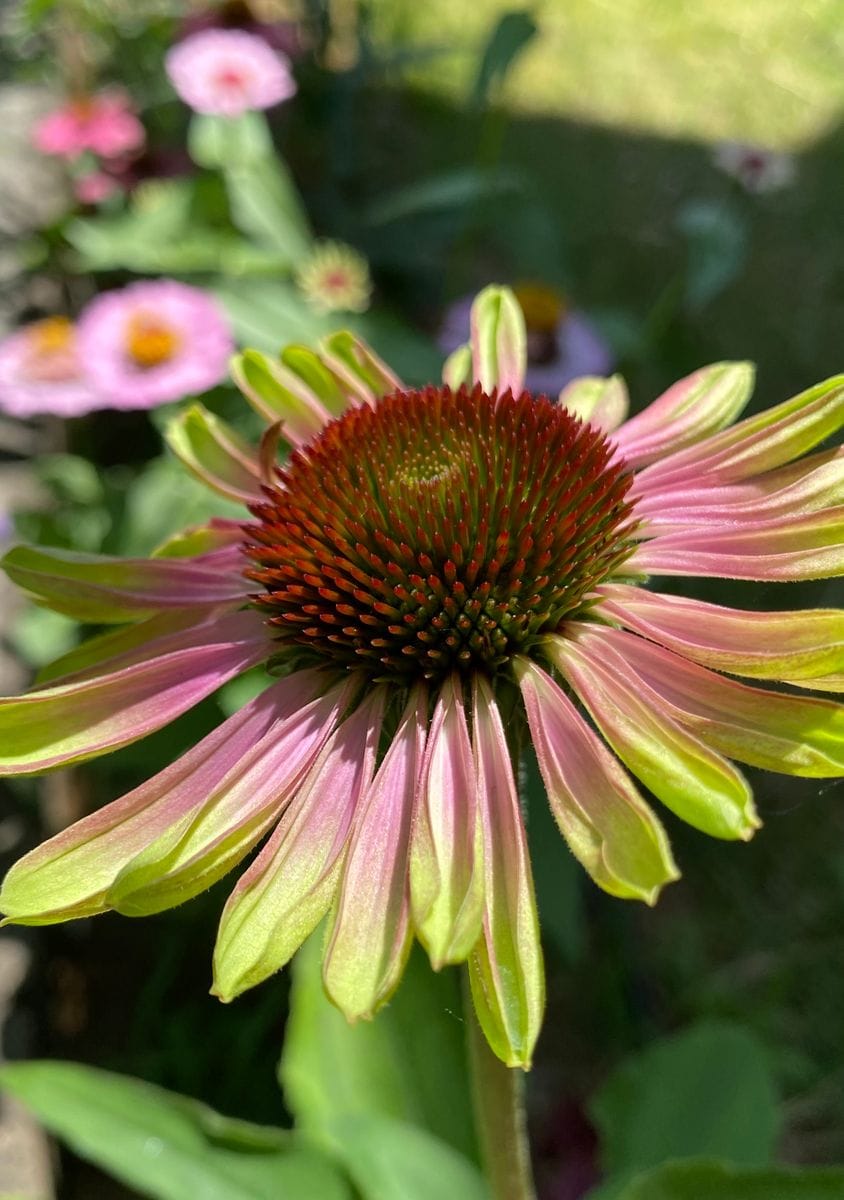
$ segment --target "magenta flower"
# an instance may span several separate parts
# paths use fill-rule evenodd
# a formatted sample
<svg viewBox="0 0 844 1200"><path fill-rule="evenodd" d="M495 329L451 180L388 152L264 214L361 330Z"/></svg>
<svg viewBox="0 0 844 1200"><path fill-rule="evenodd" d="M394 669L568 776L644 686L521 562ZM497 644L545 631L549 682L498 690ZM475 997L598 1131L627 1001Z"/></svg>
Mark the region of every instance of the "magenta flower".
<svg viewBox="0 0 844 1200"><path fill-rule="evenodd" d="M30 694L0 702L0 765L6 774L40 772L101 755L159 728L241 671L264 663L267 688L169 768L25 856L4 880L0 905L10 920L34 925L115 910L137 916L184 902L230 870L266 837L224 908L215 955L215 992L227 1001L279 969L328 914L323 982L349 1019L371 1016L393 993L415 936L437 966L467 960L478 1017L496 1053L510 1065L529 1065L543 1010L542 962L530 867L510 748L532 739L556 822L573 853L606 892L651 903L677 872L663 826L635 780L680 817L715 838L748 839L759 825L749 786L731 759L788 774L827 778L844 774L844 708L801 689L837 692L844 686L844 612L744 612L645 589L644 576L706 576L773 581L812 579L844 573L841 450L815 449L844 424L844 376L829 380L761 415L734 424L752 389L751 367L726 362L694 372L625 423L626 396L618 379L573 383L561 404L522 391L525 333L513 295L490 287L474 304L470 382L424 388L410 389L349 333L327 338L320 353L292 346L275 362L251 350L236 360L236 379L270 427L257 451L199 405L174 422L169 444L192 472L251 514L245 525L221 521L178 537L149 560L123 560L18 546L5 556L5 571L40 603L85 621L117 626L53 664ZM283 468L275 465L280 433L295 449Z"/></svg>
<svg viewBox="0 0 844 1200"><path fill-rule="evenodd" d="M36 147L44 153L72 159L86 152L108 159L139 150L145 142L145 132L142 124L132 110L131 103L125 93L117 89L110 89L90 96L71 100L41 119L35 129L33 137Z"/></svg>
<svg viewBox="0 0 844 1200"><path fill-rule="evenodd" d="M207 390L220 382L226 375L233 344L228 324L217 303L203 291L172 280L141 281L119 290L104 293L95 298L81 314L78 325L79 352L91 381L100 392L110 397L109 408L145 408Z"/></svg>
<svg viewBox="0 0 844 1200"><path fill-rule="evenodd" d="M110 406L108 400L99 394L84 369L79 355L76 329L69 319L57 316L35 322L13 333L0 341L0 411L22 418L46 414L64 417L77 416L96 409Z"/></svg>
<svg viewBox="0 0 844 1200"><path fill-rule="evenodd" d="M610 346L586 315L569 307L563 297L553 289L542 284L528 283L513 288L526 323L526 349L527 361L524 384L529 391L556 397L563 388L573 380L584 376L604 375L614 367L614 358ZM437 341L443 352L449 355L468 340L473 297L465 295L447 308Z"/></svg>
<svg viewBox="0 0 844 1200"><path fill-rule="evenodd" d="M262 38L241 30L208 29L185 38L170 49L166 58L166 70L172 84L181 99L196 112L235 118L248 111L269 108L293 96L296 91L296 84L285 57L271 48Z"/></svg>

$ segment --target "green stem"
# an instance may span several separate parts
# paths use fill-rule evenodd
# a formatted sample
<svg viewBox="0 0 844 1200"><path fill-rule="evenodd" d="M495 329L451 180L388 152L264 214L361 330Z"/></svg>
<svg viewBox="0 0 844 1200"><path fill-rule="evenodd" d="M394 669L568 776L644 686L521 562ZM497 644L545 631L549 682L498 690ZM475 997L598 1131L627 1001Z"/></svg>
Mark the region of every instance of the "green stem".
<svg viewBox="0 0 844 1200"><path fill-rule="evenodd" d="M475 1124L486 1174L493 1200L536 1200L531 1164L524 1103L524 1073L519 1069L508 1068L492 1051L477 1020L470 993L468 972L464 972L464 1011L467 1030Z"/></svg>

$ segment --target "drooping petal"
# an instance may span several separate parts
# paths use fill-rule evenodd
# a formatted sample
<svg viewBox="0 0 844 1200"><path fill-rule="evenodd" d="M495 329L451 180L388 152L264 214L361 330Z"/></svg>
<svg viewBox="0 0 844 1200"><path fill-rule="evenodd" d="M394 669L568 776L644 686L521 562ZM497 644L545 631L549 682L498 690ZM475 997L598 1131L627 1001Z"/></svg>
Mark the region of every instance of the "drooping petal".
<svg viewBox="0 0 844 1200"><path fill-rule="evenodd" d="M371 347L348 331L338 331L321 340L320 349L322 359L338 379L347 395L359 403L372 404L381 397L403 389L404 385L400 379L374 351Z"/></svg>
<svg viewBox="0 0 844 1200"><path fill-rule="evenodd" d="M523 389L527 358L525 321L521 307L510 289L492 285L480 292L473 302L471 310L471 342L474 378L488 395L495 389L501 394L509 389L517 396Z"/></svg>
<svg viewBox="0 0 844 1200"><path fill-rule="evenodd" d="M465 385L472 384L472 354L471 347L467 344L463 344L455 349L445 360L442 370L442 378L444 383L454 391Z"/></svg>
<svg viewBox="0 0 844 1200"><path fill-rule="evenodd" d="M349 1020L371 1017L389 998L398 983L412 942L408 888L408 861L413 802L423 758L427 717L427 693L421 685L413 690L397 730L373 781L358 808L344 870L340 895L324 961L323 978L329 996Z"/></svg>
<svg viewBox="0 0 844 1200"><path fill-rule="evenodd" d="M620 765L586 723L564 693L545 671L528 659L516 658L514 665L526 709L531 736L553 813L571 850L599 886L613 895L654 903L663 884L679 877L665 832Z"/></svg>
<svg viewBox="0 0 844 1200"><path fill-rule="evenodd" d="M713 837L748 840L760 825L748 784L735 767L679 724L661 705L659 695L645 685L596 628L595 632L578 639L549 637L544 646L550 658L567 679L611 747L631 771L660 800L683 820Z"/></svg>
<svg viewBox="0 0 844 1200"><path fill-rule="evenodd" d="M844 706L828 700L797 696L751 687L719 675L641 637L621 630L607 629L601 631L601 639L614 647L646 684L658 694L673 716L709 745L733 759L784 774L816 778L839 777L844 771Z"/></svg>
<svg viewBox="0 0 844 1200"><path fill-rule="evenodd" d="M192 474L211 489L229 499L249 503L260 496L260 467L255 452L233 428L198 402L182 412L168 424L165 438L171 449Z"/></svg>
<svg viewBox="0 0 844 1200"><path fill-rule="evenodd" d="M596 589L602 597L598 613L704 666L752 678L786 681L806 687L844 690L844 609L766 612L745 612L693 599L652 593L633 586L614 584Z"/></svg>
<svg viewBox="0 0 844 1200"><path fill-rule="evenodd" d="M656 537L638 546L626 562L626 569L644 574L719 577L763 581L795 581L828 578L844 574L844 510L843 506L795 517L789 516L743 524L737 528L717 526L703 529L697 528Z"/></svg>
<svg viewBox="0 0 844 1200"><path fill-rule="evenodd" d="M429 733L415 806L410 863L411 908L417 933L437 970L447 963L464 961L481 933L484 889L483 838L477 794L478 788L459 677L451 676L443 685L437 701Z"/></svg>
<svg viewBox="0 0 844 1200"><path fill-rule="evenodd" d="M37 773L87 760L142 738L189 709L229 679L266 659L270 642L258 613L246 611L227 615L171 638L178 647L156 658L139 660L112 672L30 692L18 697L0 700L0 775Z"/></svg>
<svg viewBox="0 0 844 1200"><path fill-rule="evenodd" d="M573 380L560 392L559 403L582 420L608 433L617 429L625 419L629 406L629 398L626 385L620 374L605 378L598 376L586 376Z"/></svg>
<svg viewBox="0 0 844 1200"><path fill-rule="evenodd" d="M732 423L745 406L752 392L755 372L752 364L745 362L722 362L705 367L678 381L640 413L628 420L615 434L613 438L629 466L640 467L690 446L694 446Z"/></svg>
<svg viewBox="0 0 844 1200"><path fill-rule="evenodd" d="M249 349L233 357L230 368L233 380L256 411L270 423L283 422L284 436L294 446L302 445L319 432L331 419L332 415L309 385L292 370L259 351Z"/></svg>
<svg viewBox="0 0 844 1200"><path fill-rule="evenodd" d="M223 911L214 955L214 993L227 1002L283 967L327 912L335 894L354 813L361 796L371 781L383 713L384 689L377 689L334 731L263 850L237 884Z"/></svg>
<svg viewBox="0 0 844 1200"><path fill-rule="evenodd" d="M125 559L101 555L84 554L63 549L17 546L9 551L0 562L9 577L45 606L80 620L95 623L119 623L152 615L164 609L243 604L249 592L241 573L243 560L237 547L231 546L192 558Z"/></svg>
<svg viewBox="0 0 844 1200"><path fill-rule="evenodd" d="M179 759L133 791L78 822L30 852L9 870L0 893L0 909L13 921L24 924L44 924L102 912L108 908L106 893L123 868L166 830L190 818L226 776L278 720L311 699L318 683L313 674L304 672L270 688L231 717Z"/></svg>
<svg viewBox="0 0 844 1200"><path fill-rule="evenodd" d="M544 1010L544 970L529 854L517 790L501 717L488 683L478 674L473 687L473 739L484 840L485 900L482 936L469 957L469 974L473 1001L479 1021L494 1052L509 1066L529 1069Z"/></svg>
<svg viewBox="0 0 844 1200"><path fill-rule="evenodd" d="M107 892L108 905L129 916L147 915L175 906L206 889L241 860L273 824L292 797L345 710L357 684L350 680L288 713L268 730L204 799L203 803L180 823L167 828L123 867ZM295 674L289 678L289 687L294 693L302 688Z"/></svg>
<svg viewBox="0 0 844 1200"><path fill-rule="evenodd" d="M668 455L644 469L638 477L637 486L642 495L654 488L677 484L698 485L703 477L711 485L741 481L774 469L806 453L838 431L844 421L844 376L835 376L775 407L750 417L698 444Z"/></svg>
<svg viewBox="0 0 844 1200"><path fill-rule="evenodd" d="M243 533L241 522L223 518L212 518L208 523L191 526L169 536L152 551L152 557L199 557L209 553L242 543Z"/></svg>

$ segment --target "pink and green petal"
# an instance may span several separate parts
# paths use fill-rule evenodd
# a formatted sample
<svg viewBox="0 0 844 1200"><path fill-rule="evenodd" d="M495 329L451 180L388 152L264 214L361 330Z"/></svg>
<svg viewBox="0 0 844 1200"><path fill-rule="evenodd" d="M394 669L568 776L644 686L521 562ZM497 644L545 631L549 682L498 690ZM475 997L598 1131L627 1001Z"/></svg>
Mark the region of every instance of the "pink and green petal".
<svg viewBox="0 0 844 1200"><path fill-rule="evenodd" d="M714 484L737 482L757 476L786 464L811 450L838 431L844 423L844 376L835 376L781 404L743 421L713 436L702 443L671 454L643 470L637 480L637 491L643 495L653 489L678 484L697 486L702 476Z"/></svg>
<svg viewBox="0 0 844 1200"><path fill-rule="evenodd" d="M42 605L82 621L93 623L120 623L149 616L166 609L243 604L246 598L247 587L241 573L242 559L239 548L231 546L192 558L127 559L28 546L15 546L5 555L0 564L10 578Z"/></svg>
<svg viewBox="0 0 844 1200"><path fill-rule="evenodd" d="M678 381L640 413L628 420L615 434L613 438L627 463L634 467L641 467L699 443L730 425L745 407L752 393L755 373L752 364L744 362L722 362L705 367Z"/></svg>
<svg viewBox="0 0 844 1200"><path fill-rule="evenodd" d="M593 612L706 667L758 679L788 681L806 688L844 688L844 610L831 609L798 611L744 612L689 598L653 593L629 585L613 584L597 588L602 600Z"/></svg>
<svg viewBox="0 0 844 1200"><path fill-rule="evenodd" d="M844 706L831 701L770 691L745 685L717 674L643 638L621 630L607 629L601 631L601 642L612 645L648 687L657 693L665 710L714 749L736 760L779 773L814 778L837 778L844 775Z"/></svg>
<svg viewBox="0 0 844 1200"><path fill-rule="evenodd" d="M280 354L280 360L283 366L293 373L324 407L332 418L342 415L350 405L350 398L334 374L315 351L305 345L293 344L284 348Z"/></svg>
<svg viewBox="0 0 844 1200"><path fill-rule="evenodd" d="M233 501L248 503L260 497L260 469L256 453L241 436L224 421L198 403L191 406L174 418L167 426L166 440L170 448L193 475L215 492Z"/></svg>
<svg viewBox="0 0 844 1200"><path fill-rule="evenodd" d="M410 894L414 925L435 969L465 960L481 933L484 894L483 833L480 822L476 777L460 679L455 674L444 682L433 713L415 806L410 862Z"/></svg>
<svg viewBox="0 0 844 1200"><path fill-rule="evenodd" d="M409 853L413 805L424 752L427 717L427 692L421 685L413 690L396 732L373 781L358 808L342 878L341 889L323 964L323 978L328 995L349 1020L369 1018L389 999L398 984L412 941L408 884Z"/></svg>
<svg viewBox="0 0 844 1200"><path fill-rule="evenodd" d="M471 343L474 379L488 395L497 389L500 394L510 389L515 396L523 390L527 358L527 346L524 316L520 305L510 289L492 285L480 292L473 302L471 310Z"/></svg>
<svg viewBox="0 0 844 1200"><path fill-rule="evenodd" d="M113 672L0 700L0 775L33 774L84 761L137 741L185 712L230 679L267 658L268 636L258 615L250 611L228 615L176 637L181 646L159 657L136 662Z"/></svg>
<svg viewBox="0 0 844 1200"><path fill-rule="evenodd" d="M281 969L328 911L336 892L351 825L360 798L371 782L383 717L384 689L376 689L332 734L268 842L247 872L240 878L222 914L214 958L214 993L226 1002Z"/></svg>
<svg viewBox="0 0 844 1200"><path fill-rule="evenodd" d="M177 761L129 793L78 822L30 852L9 870L0 893L0 908L12 922L35 925L51 923L107 911L107 892L121 870L165 831L191 817L225 777L278 719L287 680L260 695L213 731ZM308 698L302 679L296 698Z"/></svg>
<svg viewBox="0 0 844 1200"><path fill-rule="evenodd" d="M337 378L352 402L371 405L384 396L403 389L404 384L378 355L363 341L347 331L339 331L323 339L320 343L320 354L323 361Z"/></svg>
<svg viewBox="0 0 844 1200"><path fill-rule="evenodd" d="M553 813L570 849L601 888L614 895L654 904L663 885L679 877L663 827L616 760L589 727L554 680L536 664L525 658L517 658L514 665L526 709L530 733Z"/></svg>
<svg viewBox="0 0 844 1200"><path fill-rule="evenodd" d="M586 376L573 380L560 392L559 403L582 420L608 433L615 431L625 420L629 407L629 398L626 384L621 376L615 375L610 377Z"/></svg>
<svg viewBox="0 0 844 1200"><path fill-rule="evenodd" d="M796 581L828 578L844 574L844 506L796 517L781 517L736 527L696 528L656 537L638 546L624 566L628 570L656 575L705 576L763 581Z"/></svg>
<svg viewBox="0 0 844 1200"><path fill-rule="evenodd" d="M308 384L292 370L259 351L248 349L232 358L231 373L236 384L259 415L270 423L282 421L285 439L295 446L301 445L320 432L332 418L332 414Z"/></svg>
<svg viewBox="0 0 844 1200"><path fill-rule="evenodd" d="M484 838L485 904L482 935L469 958L469 976L474 1006L480 1024L494 1052L509 1066L528 1069L542 1022L545 995L543 961L529 853L512 764L501 717L489 684L480 676L475 677L473 688L473 742Z"/></svg>
<svg viewBox="0 0 844 1200"><path fill-rule="evenodd" d="M128 916L148 915L177 905L211 886L246 855L277 819L294 795L346 708L357 683L348 681L286 713L235 765L189 817L165 830L124 866L106 894L108 905ZM287 677L288 692L298 696L302 686L295 675Z"/></svg>
<svg viewBox="0 0 844 1200"><path fill-rule="evenodd" d="M652 794L683 820L713 837L748 840L760 825L748 783L732 764L707 746L664 711L658 695L649 688L597 631L581 638L549 637L543 645L550 659L563 674L616 754Z"/></svg>
<svg viewBox="0 0 844 1200"><path fill-rule="evenodd" d="M170 536L152 551L152 556L166 558L200 557L222 549L240 545L243 541L242 522L221 518L214 518L206 524L201 524L188 527Z"/></svg>
<svg viewBox="0 0 844 1200"><path fill-rule="evenodd" d="M471 385L473 376L472 371L473 367L471 347L467 343L456 348L446 359L442 371L442 382L455 391L464 385Z"/></svg>

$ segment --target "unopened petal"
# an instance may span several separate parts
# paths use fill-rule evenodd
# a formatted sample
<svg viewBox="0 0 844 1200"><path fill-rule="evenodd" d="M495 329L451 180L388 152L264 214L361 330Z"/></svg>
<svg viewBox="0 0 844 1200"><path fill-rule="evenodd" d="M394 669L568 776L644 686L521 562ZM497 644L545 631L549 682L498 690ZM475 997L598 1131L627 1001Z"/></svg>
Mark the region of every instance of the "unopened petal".
<svg viewBox="0 0 844 1200"><path fill-rule="evenodd" d="M413 802L423 758L427 717L427 693L419 686L412 693L397 730L374 779L359 806L344 870L339 900L325 955L323 977L328 994L349 1020L372 1017L397 987L412 941L408 887L408 862Z"/></svg>
<svg viewBox="0 0 844 1200"><path fill-rule="evenodd" d="M663 884L679 877L663 828L616 760L588 726L569 699L547 673L529 660L520 657L515 664L535 751L555 819L571 849L598 885L614 895L655 903Z"/></svg>
<svg viewBox="0 0 844 1200"><path fill-rule="evenodd" d="M481 932L484 884L483 842L474 765L460 678L452 675L443 685L434 711L416 800L411 849L410 881L412 913L416 930L436 969L448 963L464 961Z"/></svg>
<svg viewBox="0 0 844 1200"><path fill-rule="evenodd" d="M404 386L401 380L374 351L368 344L348 331L339 331L323 339L320 343L321 358L339 380L345 392L359 403L372 404L383 396L402 390Z"/></svg>
<svg viewBox="0 0 844 1200"><path fill-rule="evenodd" d="M236 384L258 413L271 423L282 420L285 438L294 445L301 445L319 432L330 420L332 415L309 385L292 370L261 352L253 349L248 349L233 358L230 365L231 374Z"/></svg>
<svg viewBox="0 0 844 1200"><path fill-rule="evenodd" d="M629 407L629 398L626 385L620 374L609 377L585 376L575 379L560 392L559 403L582 420L608 433L614 432L624 421Z"/></svg>
<svg viewBox="0 0 844 1200"><path fill-rule="evenodd" d="M247 503L260 496L260 467L255 452L228 424L200 404L194 404L174 418L167 427L166 440L171 449L194 476L214 491L231 500Z"/></svg>
<svg viewBox="0 0 844 1200"><path fill-rule="evenodd" d="M521 307L510 289L493 285L480 292L473 302L471 310L471 342L474 378L488 394L497 389L500 394L510 389L516 396L523 390L527 358L525 321Z"/></svg>
<svg viewBox="0 0 844 1200"><path fill-rule="evenodd" d="M487 682L477 675L474 682L473 737L484 840L485 903L482 935L469 958L469 974L473 1000L478 1019L493 1050L508 1066L528 1069L544 1012L544 970L530 860L515 779L499 710Z"/></svg>
<svg viewBox="0 0 844 1200"><path fill-rule="evenodd" d="M214 957L214 993L227 1001L282 968L326 913L334 896L353 818L361 795L371 782L383 714L383 689L377 689L334 731L285 812L275 832L247 872L241 877L223 911Z"/></svg>

